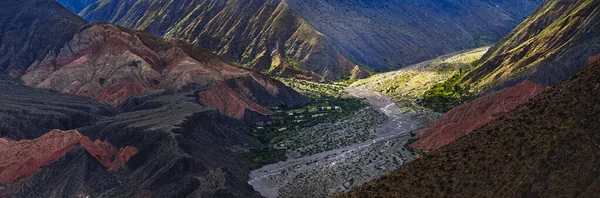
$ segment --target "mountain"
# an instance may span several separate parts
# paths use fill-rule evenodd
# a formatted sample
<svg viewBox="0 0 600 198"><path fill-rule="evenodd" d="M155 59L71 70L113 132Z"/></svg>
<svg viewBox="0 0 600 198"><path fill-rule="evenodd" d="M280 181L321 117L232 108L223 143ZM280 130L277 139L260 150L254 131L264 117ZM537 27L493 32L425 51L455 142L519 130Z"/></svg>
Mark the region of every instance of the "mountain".
<svg viewBox="0 0 600 198"><path fill-rule="evenodd" d="M0 73L0 154L7 157L0 165L0 197L257 197L261 196L247 183L251 165L242 155L250 150L265 148L262 144L250 136L252 122L271 119L269 107L296 106L305 104L308 99L280 82L259 73L232 65L210 52L177 39L164 39L143 31L138 31L102 23L89 24L53 0L2 1L1 6L2 49L11 53L0 53L0 60L8 60L8 71ZM46 24L37 24L50 19L57 19Z"/></svg>
<svg viewBox="0 0 600 198"><path fill-rule="evenodd" d="M478 128L483 126L492 121L498 119L540 93L544 90L544 87L529 81L525 81L513 87L508 88L483 96L452 109L429 127L418 133L414 138L418 139L410 145L412 148L429 151L437 149L460 138Z"/></svg>
<svg viewBox="0 0 600 198"><path fill-rule="evenodd" d="M399 169L354 190L344 196L351 197L378 196L383 197L418 197L422 196L439 197L445 196L472 197L478 196L493 197L549 197L564 196L593 197L600 193L598 171L600 155L597 151L599 146L600 135L597 131L600 126L600 108L598 98L600 98L600 81L597 77L600 72L600 62L595 62L554 87L550 88L508 114L433 152L404 166Z"/></svg>
<svg viewBox="0 0 600 198"><path fill-rule="evenodd" d="M58 51L66 41L70 40L75 33L88 22L65 9L59 4L46 0L29 0L27 1L4 1L0 2L0 24L2 24L0 31L0 73L10 72L12 75L19 76L35 61L43 59L50 51ZM60 27L62 31L56 31L55 27Z"/></svg>
<svg viewBox="0 0 600 198"><path fill-rule="evenodd" d="M534 13L503 39L482 58L478 67L465 76L461 83L469 84L478 89L497 89L512 86L524 80L529 80L545 86L551 86L570 76L592 61L592 57L600 53L600 39L598 32L600 32L600 2L593 0L575 0L571 1L557 0L544 2Z"/></svg>
<svg viewBox="0 0 600 198"><path fill-rule="evenodd" d="M103 103L115 105L121 104L130 97L144 94L152 91L177 89L191 83L218 89L223 87L218 84L232 85L230 89L240 86L251 92L227 92L228 96L240 98L246 101L241 105L257 112L268 113L263 107L259 108L257 103L264 106L296 105L305 102L305 98L282 83L252 71L231 65L212 53L179 40L166 40L142 31L136 31L107 24L89 24L82 29L56 53L49 53L43 60L34 62L24 73L21 77L25 84L35 87L53 89L61 92L91 97ZM262 98L275 98L270 101L260 101ZM206 104L215 104L210 101L200 101ZM228 99L226 98L203 98L207 99ZM244 115L236 115L238 119Z"/></svg>
<svg viewBox="0 0 600 198"><path fill-rule="evenodd" d="M79 13L89 5L94 3L98 0L75 0L71 1L67 1L61 2L63 6L67 8L75 13Z"/></svg>
<svg viewBox="0 0 600 198"><path fill-rule="evenodd" d="M258 0L254 1L232 0L223 1L213 0L163 0L135 1L99 0L80 12L81 16L90 21L109 22L131 28L146 30L161 36L172 38L182 38L216 53L224 58L267 73L284 76L303 76L310 79L317 79L316 75L335 80L352 77L364 77L366 73L355 75L360 70L384 71L409 65L441 55L498 40L518 24L539 4L542 0L517 0L465 1L449 0L410 1L390 0L379 1L345 0L322 1L314 0ZM58 0L65 5L73 4L73 0Z"/></svg>

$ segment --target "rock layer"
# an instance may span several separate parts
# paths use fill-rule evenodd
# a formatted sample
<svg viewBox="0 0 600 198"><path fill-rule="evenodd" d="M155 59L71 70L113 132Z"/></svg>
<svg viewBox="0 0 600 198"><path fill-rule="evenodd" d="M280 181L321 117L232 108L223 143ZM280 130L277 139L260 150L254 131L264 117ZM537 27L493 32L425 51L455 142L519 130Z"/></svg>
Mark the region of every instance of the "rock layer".
<svg viewBox="0 0 600 198"><path fill-rule="evenodd" d="M215 86L208 90L202 91L199 92L199 103L205 106L210 107L217 108L221 114L226 115L233 118L239 119L243 119L247 109L248 110L264 114L265 115L270 115L274 113L271 111L247 99L243 98L239 96L229 87L225 84L220 84Z"/></svg>
<svg viewBox="0 0 600 198"><path fill-rule="evenodd" d="M436 122L426 129L420 132L415 136L418 140L410 145L412 148L429 151L438 149L462 137L494 120L498 119L527 101L541 93L544 89L543 87L534 83L529 81L525 81L513 87L507 88L497 92L488 95L482 96L474 100L453 109L444 115Z"/></svg>
<svg viewBox="0 0 600 198"><path fill-rule="evenodd" d="M251 71L231 65L211 53L181 41L162 39L144 32L130 30L107 24L90 24L82 30L56 54L51 53L43 60L32 64L21 78L28 85L35 87L53 89L65 93L91 97L103 103L114 105L119 105L132 96L137 96L151 91L179 89L188 84L196 84L204 86L221 85L228 85L228 81L251 81L252 87L247 87L243 84L236 84L230 88L226 86L217 86L218 91L226 92L233 97L246 100L234 114L230 114L231 108L223 113L240 119L244 116L239 113L247 109L261 113L269 113L259 106L252 100L258 98L270 98L275 100L269 103L274 106L303 104L307 101L304 97L282 83ZM233 92L231 88L239 88L245 91ZM202 101L206 104L215 105L214 101ZM263 90L257 93L256 89ZM261 96L255 94L266 94Z"/></svg>
<svg viewBox="0 0 600 198"><path fill-rule="evenodd" d="M72 130L68 131L54 130L34 140L26 140L16 141L4 138L0 138L0 156L4 156L0 166L0 183L7 184L11 184L32 175L42 167L47 165L54 161L58 160L77 145L81 146L93 157L110 170L114 170L124 166L131 157L137 153L137 149L129 146L119 149L116 148L109 143L96 140L92 142L88 137L82 135L77 131Z"/></svg>

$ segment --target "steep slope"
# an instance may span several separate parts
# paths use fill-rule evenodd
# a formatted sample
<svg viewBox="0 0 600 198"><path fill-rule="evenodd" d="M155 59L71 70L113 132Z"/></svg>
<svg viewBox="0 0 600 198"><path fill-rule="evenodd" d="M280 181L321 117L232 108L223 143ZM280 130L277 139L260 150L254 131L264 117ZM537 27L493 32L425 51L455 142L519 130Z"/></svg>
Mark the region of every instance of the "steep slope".
<svg viewBox="0 0 600 198"><path fill-rule="evenodd" d="M209 0L175 1L167 0L133 1L99 0L81 12L82 16L91 21L101 21L115 23L127 27L146 30L166 37L183 38L215 52L228 60L237 62L266 72L285 76L298 75L298 70L311 71L328 79L349 78L357 65L379 71L389 70L432 58L436 56L498 40L523 19L541 2L540 0L480 1L465 2L452 0L414 1L387 0L383 1L336 0L332 1L300 0L260 0L254 1L232 0L225 1ZM59 0L68 5L72 0ZM308 76L301 71L300 75Z"/></svg>
<svg viewBox="0 0 600 198"><path fill-rule="evenodd" d="M571 1L559 0L551 0L545 2L529 17L485 55L478 67L470 73L461 82L465 84L473 84L473 87L480 89L495 89L512 86L526 79L547 86L553 85L573 74L588 63L588 58L600 53L600 2L593 0L575 0Z"/></svg>
<svg viewBox="0 0 600 198"><path fill-rule="evenodd" d="M63 6L67 8L76 14L80 12L88 6L96 2L98 0L74 0L70 1L62 1L60 2Z"/></svg>
<svg viewBox="0 0 600 198"><path fill-rule="evenodd" d="M92 142L89 138L82 136L78 131L67 131L53 130L34 140L28 140L16 141L4 138L0 138L0 154L5 157L0 164L0 183L11 184L21 179L32 175L42 167L47 165L61 158L77 145L81 146L99 162L110 170L115 170L126 165L129 158L137 153L137 149L132 147L128 147L117 149L107 142L96 141Z"/></svg>
<svg viewBox="0 0 600 198"><path fill-rule="evenodd" d="M108 106L100 104L92 99L76 96L62 94L49 90L34 89L24 85L17 79L4 75L0 75L0 121L0 137L6 137L13 140L32 139L37 138L53 129L69 130L92 124L98 121L117 114L118 110Z"/></svg>
<svg viewBox="0 0 600 198"><path fill-rule="evenodd" d="M112 174L90 153L84 148L79 145L76 145L60 159L42 168L32 176L15 185L8 186L8 191L0 191L0 196L19 198L50 197L94 197L120 184L116 177Z"/></svg>
<svg viewBox="0 0 600 198"><path fill-rule="evenodd" d="M497 92L483 96L453 109L444 115L436 122L426 129L420 132L415 136L418 140L410 145L415 149L431 151L439 148L460 138L478 128L483 126L496 119L503 116L516 108L521 104L526 102L540 93L545 89L541 86L529 81L526 81L513 87L507 88Z"/></svg>
<svg viewBox="0 0 600 198"><path fill-rule="evenodd" d="M600 80L597 76L600 71L600 62L596 62L556 86L545 91L510 113L472 132L468 135L400 168L390 174L370 182L345 196L352 197L376 196L389 197L393 196L416 197L425 196L438 197L444 196L463 197L512 197L516 196L527 197L594 197L600 193L598 171L600 164L599 142L600 114Z"/></svg>
<svg viewBox="0 0 600 198"><path fill-rule="evenodd" d="M30 64L37 60L41 60L51 51L58 51L63 45L67 41L87 22L52 0L29 0L27 1L0 1L0 73L4 73L8 72L14 76L20 76ZM60 27L61 31L54 31L55 27Z"/></svg>
<svg viewBox="0 0 600 198"><path fill-rule="evenodd" d="M274 98L272 106L301 104L306 101L304 97L279 82L251 71L230 65L211 53L176 39L172 41L159 38L145 32L129 30L108 24L91 24L85 27L63 46L58 54L51 53L43 60L32 64L21 78L26 84L34 87L54 89L66 93L91 97L103 103L118 105L130 97L140 95L154 90L177 89L191 83L202 85L215 85L215 89L221 89L218 85L230 80L243 79L255 82L258 86L245 88L250 90L257 89L267 90L264 97ZM250 93L239 92L240 96L234 96L250 100L254 96ZM264 114L269 111L255 107L247 108ZM253 102L249 101L243 104L253 107ZM237 95L236 91L228 93ZM238 119L244 116L236 115Z"/></svg>
<svg viewBox="0 0 600 198"><path fill-rule="evenodd" d="M134 197L138 195L162 197L200 196L205 197L259 197L247 183L250 166L240 153L252 149L261 148L260 144L249 136L249 128L241 121L221 115L217 109L205 107L198 102L198 92L212 90L212 86L189 85L180 90L154 92L129 99L120 106L118 111L87 98L27 87L14 80L2 80L0 86L8 91L1 94L0 107L7 107L0 112L2 119L8 118L10 125L3 126L0 136L0 155L6 157L0 164L0 197L66 197L84 196L96 197L105 193L112 197ZM57 130L42 132L45 128L54 126L77 129L81 134L74 131L61 132ZM37 120L49 122L35 125ZM108 111L109 116L101 115ZM24 130L19 126L27 126Z"/></svg>
<svg viewBox="0 0 600 198"><path fill-rule="evenodd" d="M250 149L260 148L260 144L248 135L249 129L243 122L220 115L216 109L204 107L196 102L197 98L195 94L206 88L190 86L180 90L160 92L133 98L124 103L121 108L125 113L91 126L80 129L82 133L93 139L98 139L107 141L118 147L128 145L138 148L139 152L131 158L127 168L131 173L119 178L121 183L106 193L110 197L131 197L147 191L154 197L184 197L188 196L197 197L259 197L257 193L246 183L250 169L250 164L242 158L241 153Z"/></svg>
<svg viewBox="0 0 600 198"><path fill-rule="evenodd" d="M2 155L7 157L1 166L0 197L239 197L260 197L247 183L250 166L241 153L264 147L248 135L250 129L245 121L268 119L266 107L293 106L306 103L307 99L278 81L258 73L231 65L210 52L179 40L163 39L141 31L135 31L107 24L90 24L74 32L54 50L47 51L44 58L33 60L24 74L15 75L31 86L50 89L34 89L11 77L0 76L0 121ZM40 0L2 2L13 9L4 10L6 18L16 18ZM67 10L53 1L48 1L45 7L26 20L31 23ZM63 30L54 26L45 32L32 28L32 34L55 34ZM216 97L201 98L202 92L227 93ZM15 46L23 46L37 37L24 37ZM227 102L235 102L235 106L219 105ZM54 128L80 131L52 131ZM3 59L11 54L0 54ZM238 116L244 111L244 118Z"/></svg>

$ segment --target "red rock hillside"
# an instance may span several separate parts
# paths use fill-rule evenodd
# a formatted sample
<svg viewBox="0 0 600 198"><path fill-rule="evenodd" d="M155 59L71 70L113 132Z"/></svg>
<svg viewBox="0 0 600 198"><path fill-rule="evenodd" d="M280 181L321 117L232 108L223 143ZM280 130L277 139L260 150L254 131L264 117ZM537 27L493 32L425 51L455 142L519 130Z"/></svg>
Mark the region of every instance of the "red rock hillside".
<svg viewBox="0 0 600 198"><path fill-rule="evenodd" d="M205 50L179 40L168 40L160 38L145 32L131 30L108 24L91 24L84 28L56 54L49 53L44 60L32 64L21 78L27 85L39 88L47 88L66 93L91 97L103 103L115 105L119 105L132 96L141 95L150 91L177 89L191 83L204 86L217 85L229 80L244 79L250 79L258 84L261 90L265 90L269 97L277 97L287 94L287 100L293 100L293 94L283 93L292 89L285 89L283 84L255 72L228 64L217 56ZM239 109L234 110L228 109L226 113L236 118L240 118L239 112L243 112L247 109L263 113L268 113L252 101L251 95L225 90L213 92L227 92L231 97L224 98L236 98ZM206 104L214 105L218 103L224 103L229 101L205 101ZM225 99L222 97L214 97L210 99ZM244 102L239 102L243 98Z"/></svg>
<svg viewBox="0 0 600 198"><path fill-rule="evenodd" d="M119 168L125 165L130 158L137 153L137 149L129 146L119 149L114 148L110 143L97 140L93 142L87 137L74 130L66 131L54 130L34 140L27 140L15 141L3 138L0 138L0 156L2 156L2 160L0 160L0 183L7 184L15 183L21 179L32 175L42 167L47 165L61 158L79 143L90 155L94 157L111 171Z"/></svg>
<svg viewBox="0 0 600 198"><path fill-rule="evenodd" d="M418 140L411 145L413 148L426 151L435 150L445 145L454 141L480 127L504 115L535 96L541 93L544 89L541 85L536 84L530 81L525 81L513 87L503 89L499 91L476 99L453 109L444 115L436 122L428 128L419 133L415 136Z"/></svg>
<svg viewBox="0 0 600 198"><path fill-rule="evenodd" d="M215 86L211 89L199 92L199 100L200 104L210 107L217 108L220 112L222 114L233 118L240 119L244 118L245 110L249 110L261 113L265 115L274 114L271 111L245 98L240 97L236 92L226 85L222 83Z"/></svg>
<svg viewBox="0 0 600 198"><path fill-rule="evenodd" d="M599 60L600 60L600 54L598 54L589 58L588 59L588 64L591 64Z"/></svg>

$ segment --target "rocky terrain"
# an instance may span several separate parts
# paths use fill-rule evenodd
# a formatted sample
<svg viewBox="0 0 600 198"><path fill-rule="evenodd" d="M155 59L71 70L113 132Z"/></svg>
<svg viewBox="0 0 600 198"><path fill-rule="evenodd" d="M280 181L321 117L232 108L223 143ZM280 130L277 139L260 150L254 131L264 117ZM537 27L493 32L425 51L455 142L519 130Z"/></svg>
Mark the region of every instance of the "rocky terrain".
<svg viewBox="0 0 600 198"><path fill-rule="evenodd" d="M285 137L280 141L275 144L284 147L288 150L287 156L291 159L335 149L366 141L376 137L375 127L384 123L385 117L379 112L375 110L369 105L344 118L340 118L338 121L321 123L311 127L300 128L296 129L290 129L289 134L294 134Z"/></svg>
<svg viewBox="0 0 600 198"><path fill-rule="evenodd" d="M261 196L247 183L251 166L242 153L264 146L250 136L250 123L264 119L271 113L266 107L297 106L305 104L308 99L280 82L258 73L227 63L214 54L180 40L163 39L145 32L131 30L108 24L87 24L73 31L67 30L84 22L53 0L2 1L2 27L10 27L7 32L27 29L32 36L4 34L0 37L11 35L14 43L2 42L3 49L18 49L7 45L20 46L40 45L29 53L27 46L21 49L25 55L46 54L20 60L19 67L12 67L0 76L0 120L0 153L8 158L0 164L0 197L257 197ZM36 29L41 26L29 24L53 18L64 19L65 28ZM0 60L11 60L18 55L12 53L2 53ZM38 38L48 39L49 43L39 43ZM71 17L76 17L72 25L68 22ZM21 25L12 27L18 21Z"/></svg>
<svg viewBox="0 0 600 198"><path fill-rule="evenodd" d="M425 105L421 102L425 98L427 93L435 87L440 87L445 82L465 74L468 71L473 68L473 63L480 59L490 47L482 47L478 48L444 55L434 59L426 61L394 71L374 75L368 78L355 81L349 86L368 90L392 97L392 99L401 110L403 112L412 116L416 119L421 121L420 128L424 128L438 120L444 111L439 112L433 105ZM453 94L454 91L442 94Z"/></svg>
<svg viewBox="0 0 600 198"><path fill-rule="evenodd" d="M308 146L323 144L336 147L326 147L318 153L301 157L295 156L285 161L267 165L251 172L249 183L265 197L326 197L345 192L352 188L388 172L415 158L417 154L405 147L412 131L418 129L419 121L399 110L390 98L370 91L356 88L349 88L348 93L353 96L366 99L373 108L386 118L382 123L370 121L374 119L372 113L364 114L370 111L361 110L347 118L335 123L318 125L318 130L299 131L303 134L315 134L309 139L298 139L300 144L306 142ZM336 144L337 136L346 137L345 144ZM370 135L361 138L360 134ZM308 147L312 149L324 147ZM359 123L358 120L367 120ZM317 134L324 136L319 138Z"/></svg>
<svg viewBox="0 0 600 198"><path fill-rule="evenodd" d="M4 138L0 138L0 154L5 157L0 165L0 183L11 184L16 182L23 178L31 176L41 168L63 157L77 145L79 145L110 171L116 170L125 166L130 158L139 151L134 147L116 148L107 142L96 141L92 142L89 138L82 136L78 131L67 131L53 130L34 140L28 140L16 141Z"/></svg>
<svg viewBox="0 0 600 198"><path fill-rule="evenodd" d="M600 127L599 117L600 80L596 77L600 69L600 61L590 65L554 87L548 89L504 116L437 150L404 166L397 170L355 189L341 197L361 197L370 196L393 197L404 196L408 197L429 196L435 197L448 196L461 196L472 197L476 196L497 197L517 196L530 197L549 197L566 196L593 197L599 193L597 171L599 155L597 150L600 137L596 130Z"/></svg>
<svg viewBox="0 0 600 198"><path fill-rule="evenodd" d="M299 76L310 79L316 79L314 74L330 79L337 79L353 77L364 77L368 75L367 67L376 71L383 71L401 67L427 60L443 54L470 48L500 39L520 22L541 3L541 0L477 1L466 3L451 0L437 1L400 1L396 0L376 1L362 1L266 0L251 1L233 0L224 1L210 0L177 1L163 0L141 1L127 0L123 1L99 0L80 12L81 16L90 21L109 22L131 28L146 30L161 36L173 38L181 38L213 51L228 60L236 62L273 74L290 77ZM66 5L74 4L72 0L59 0Z"/></svg>
<svg viewBox="0 0 600 198"><path fill-rule="evenodd" d="M54 129L60 129L65 130L74 129L88 125L117 114L119 112L113 107L100 104L92 99L83 97L61 94L52 90L33 89L22 84L22 82L7 75L0 74L0 90L2 90L2 94L0 94L0 119L0 137L5 137L13 140L34 139Z"/></svg>
<svg viewBox="0 0 600 198"><path fill-rule="evenodd" d="M600 2L593 0L576 0L572 1L552 0L545 2L528 18L486 54L478 66L461 80L461 84L469 84L478 90L495 90L516 85L526 79L545 86L551 86L570 76L588 64L590 58L600 53L600 38L598 37L600 16L599 12Z"/></svg>
<svg viewBox="0 0 600 198"><path fill-rule="evenodd" d="M513 87L507 88L497 92L488 95L482 96L474 100L453 109L444 115L436 122L426 129L418 133L415 137L418 140L410 145L415 149L428 151L435 150L462 137L476 129L485 125L490 122L503 116L542 92L545 88L530 81L525 81Z"/></svg>
<svg viewBox="0 0 600 198"><path fill-rule="evenodd" d="M87 22L83 19L72 13L53 1L43 0L30 0L26 1L4 1L0 2L0 24L2 24L0 31L0 73L4 73L8 72L15 76L19 76L35 61L43 59L50 51L56 52ZM54 31L54 27L61 27L61 31ZM44 34L36 34L39 32L44 32Z"/></svg>
<svg viewBox="0 0 600 198"><path fill-rule="evenodd" d="M199 99L218 99L237 98L246 102L238 103L243 106L240 110L243 114L245 109L262 113L269 113L250 100L266 105L259 98L277 98L282 103L276 104L270 101L272 106L302 104L303 97L281 83L260 74L228 64L212 53L180 41L171 41L159 38L144 32L130 30L107 24L90 24L77 33L57 54L51 53L43 60L34 62L21 77L25 84L35 87L54 89L60 92L91 97L103 103L115 105L119 105L129 98L155 90L164 90L177 89L191 83L202 85L214 85L219 91L228 95L221 98L209 98L203 97ZM217 105L218 101L202 101L207 105ZM231 89L247 89L244 91L235 92ZM244 115L231 115L241 119ZM251 91L258 88L261 93ZM261 96L257 94L268 94L268 96ZM247 84L253 87L243 87Z"/></svg>

